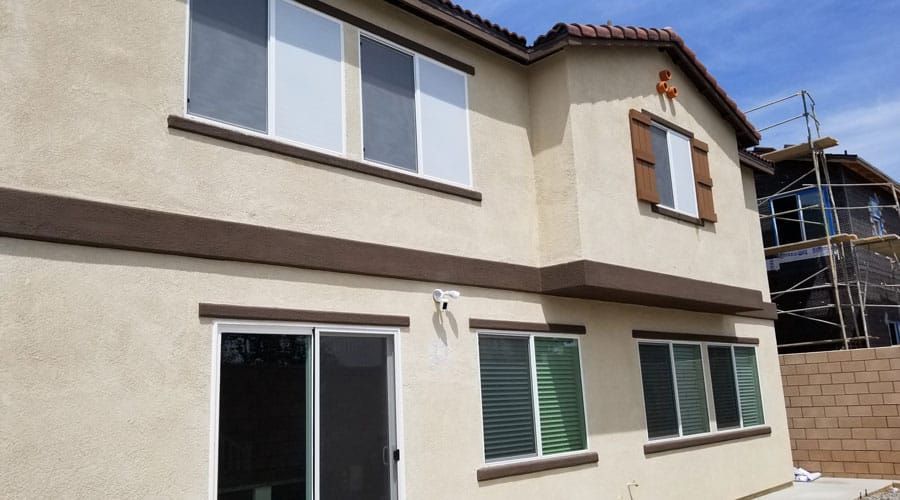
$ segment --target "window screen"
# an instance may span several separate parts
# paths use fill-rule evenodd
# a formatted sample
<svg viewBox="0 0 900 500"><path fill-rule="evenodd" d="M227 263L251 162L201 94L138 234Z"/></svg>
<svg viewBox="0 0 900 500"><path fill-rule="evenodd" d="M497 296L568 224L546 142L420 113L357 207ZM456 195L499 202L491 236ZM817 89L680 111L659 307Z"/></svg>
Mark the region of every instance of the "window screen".
<svg viewBox="0 0 900 500"><path fill-rule="evenodd" d="M534 455L536 451L529 346L529 338L521 338L490 336L480 336L479 344L483 423L485 454L487 460L508 457Z"/></svg>
<svg viewBox="0 0 900 500"><path fill-rule="evenodd" d="M419 59L419 75L423 161L423 174L466 185L470 184L468 126L466 95L466 79L464 75L427 60Z"/></svg>
<svg viewBox="0 0 900 500"><path fill-rule="evenodd" d="M534 338L539 405L542 450L545 455L555 453L585 449L586 444L578 343L573 339Z"/></svg>
<svg viewBox="0 0 900 500"><path fill-rule="evenodd" d="M675 208L675 200L669 163L668 143L666 131L658 127L650 127L653 151L655 159L655 169L657 188L660 198L660 204L669 207Z"/></svg>
<svg viewBox="0 0 900 500"><path fill-rule="evenodd" d="M709 416L707 404L703 365L700 345L690 344L672 344L675 367L675 373L682 428L682 435L690 435L709 431Z"/></svg>
<svg viewBox="0 0 900 500"><path fill-rule="evenodd" d="M414 61L412 56L365 37L361 37L361 55L364 155L366 159L382 163L413 172L418 172Z"/></svg>
<svg viewBox="0 0 900 500"><path fill-rule="evenodd" d="M756 356L756 349L751 347L742 347L734 346L734 353L735 367L743 426L760 425L764 423L763 411L759 383L759 379Z"/></svg>
<svg viewBox="0 0 900 500"><path fill-rule="evenodd" d="M190 21L187 110L191 114L262 132L267 131L267 59L268 17L266 0L190 0Z"/></svg>

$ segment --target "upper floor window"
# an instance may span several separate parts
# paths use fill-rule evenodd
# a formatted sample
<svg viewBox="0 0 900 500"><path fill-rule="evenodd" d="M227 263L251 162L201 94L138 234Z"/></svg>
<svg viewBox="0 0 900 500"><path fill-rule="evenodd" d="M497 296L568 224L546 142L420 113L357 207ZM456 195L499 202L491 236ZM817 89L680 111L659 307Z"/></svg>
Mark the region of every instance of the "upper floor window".
<svg viewBox="0 0 900 500"><path fill-rule="evenodd" d="M815 188L810 188L794 193L770 199L770 208L773 219L774 236L776 245L781 245L823 237L827 234L820 204L819 191ZM831 234L835 233L836 229L832 207L828 197L825 197L825 206L827 217L828 229Z"/></svg>
<svg viewBox="0 0 900 500"><path fill-rule="evenodd" d="M191 0L188 67L187 112L192 115L213 120L309 146L337 153L344 152L343 56L341 23L287 0Z"/></svg>
<svg viewBox="0 0 900 500"><path fill-rule="evenodd" d="M900 345L900 321L887 321L888 324L891 343L891 345Z"/></svg>
<svg viewBox="0 0 900 500"><path fill-rule="evenodd" d="M343 23L290 0L191 0L187 85L187 113L192 116L343 156L346 148ZM361 33L359 59L363 160L377 165L467 186L471 185L466 75L415 53L369 35Z"/></svg>
<svg viewBox="0 0 900 500"><path fill-rule="evenodd" d="M655 159L656 182L660 205L696 217L698 214L698 209L692 160L691 139L654 121L650 130L651 134L653 152Z"/></svg>
<svg viewBox="0 0 900 500"><path fill-rule="evenodd" d="M874 236L884 236L886 233L882 211L878 197L874 195L869 198L868 208Z"/></svg>
<svg viewBox="0 0 900 500"><path fill-rule="evenodd" d="M360 37L360 64L362 80L363 155L366 160L412 172L465 185L470 185L466 75L400 48L366 35Z"/></svg>

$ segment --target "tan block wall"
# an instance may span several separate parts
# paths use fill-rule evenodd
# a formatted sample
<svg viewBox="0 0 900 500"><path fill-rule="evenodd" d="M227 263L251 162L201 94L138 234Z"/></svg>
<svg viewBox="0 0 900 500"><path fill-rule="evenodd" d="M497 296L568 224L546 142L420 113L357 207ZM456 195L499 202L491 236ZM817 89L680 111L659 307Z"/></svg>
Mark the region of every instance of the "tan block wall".
<svg viewBox="0 0 900 500"><path fill-rule="evenodd" d="M820 471L827 476L885 478L900 478L900 346L857 350L781 355L780 361L793 458L796 466L812 471Z"/></svg>

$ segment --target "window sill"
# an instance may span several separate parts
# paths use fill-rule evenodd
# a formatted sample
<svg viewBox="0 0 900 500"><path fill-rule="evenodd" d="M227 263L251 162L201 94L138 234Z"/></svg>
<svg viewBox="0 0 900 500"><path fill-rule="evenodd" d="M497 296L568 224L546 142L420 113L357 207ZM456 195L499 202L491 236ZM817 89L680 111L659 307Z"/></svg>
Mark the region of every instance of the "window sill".
<svg viewBox="0 0 900 500"><path fill-rule="evenodd" d="M701 219L660 205L653 204L651 209L655 213L700 226L704 226L705 222Z"/></svg>
<svg viewBox="0 0 900 500"><path fill-rule="evenodd" d="M230 142L236 144L255 148L295 158L353 171L413 186L460 197L478 202L482 202L482 194L477 191L372 165L291 144L271 138L245 133L226 127L178 115L168 115L168 127Z"/></svg>
<svg viewBox="0 0 900 500"><path fill-rule="evenodd" d="M669 451L690 448L741 439L756 436L771 435L771 427L767 426L759 426L750 428L717 432L705 435L693 437L679 438L656 442L651 442L644 445L644 451L645 455L649 455Z"/></svg>
<svg viewBox="0 0 900 500"><path fill-rule="evenodd" d="M489 465L477 469L477 481L485 481L526 474L581 465L597 463L599 459L598 452L585 451L572 454L537 458L516 462L497 465Z"/></svg>

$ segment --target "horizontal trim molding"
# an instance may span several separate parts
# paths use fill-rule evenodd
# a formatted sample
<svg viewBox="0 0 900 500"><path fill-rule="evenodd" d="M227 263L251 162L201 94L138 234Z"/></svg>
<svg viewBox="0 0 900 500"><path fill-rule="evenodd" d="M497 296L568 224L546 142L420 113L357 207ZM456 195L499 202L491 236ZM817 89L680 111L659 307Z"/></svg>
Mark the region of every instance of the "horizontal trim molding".
<svg viewBox="0 0 900 500"><path fill-rule="evenodd" d="M366 31L428 57L470 75L475 75L475 68L459 60L383 28L338 8L318 0L294 0L299 3L325 14L357 27L362 30Z"/></svg>
<svg viewBox="0 0 900 500"><path fill-rule="evenodd" d="M581 325L550 323L536 323L469 318L469 329L476 330L482 329L487 330L515 331L549 333L559 333L585 335L587 332L585 325Z"/></svg>
<svg viewBox="0 0 900 500"><path fill-rule="evenodd" d="M542 293L568 297L585 298L604 301L717 313L731 314L763 309L762 295L759 290L748 289L598 262L582 260L541 268Z"/></svg>
<svg viewBox="0 0 900 500"><path fill-rule="evenodd" d="M742 439L757 436L766 436L771 434L771 427L767 426L756 427L738 430L717 432L702 436L681 438L658 442L651 442L644 445L644 453L647 455L669 451L697 447L712 444Z"/></svg>
<svg viewBox="0 0 900 500"><path fill-rule="evenodd" d="M230 305L206 303L199 303L199 316L209 318L253 320L306 322L355 325L409 327L411 319L407 316L306 310Z"/></svg>
<svg viewBox="0 0 900 500"><path fill-rule="evenodd" d="M477 481L484 481L550 470L597 463L599 459L598 452L585 452L557 457L543 457L525 461L498 465L490 465L477 469Z"/></svg>
<svg viewBox="0 0 900 500"><path fill-rule="evenodd" d="M758 345L760 342L758 338L717 335L698 334L671 332L662 332L638 330L632 331L632 337L636 339L651 340L691 341L696 342L710 342L735 344Z"/></svg>
<svg viewBox="0 0 900 500"><path fill-rule="evenodd" d="M0 187L0 236L88 246L279 266L389 278L470 286L722 314L761 310L765 306L759 291L591 261L579 261L542 268L344 239L240 223Z"/></svg>
<svg viewBox="0 0 900 500"><path fill-rule="evenodd" d="M481 202L483 194L474 190L384 168L291 144L271 138L263 137L179 115L168 115L167 122L169 128L193 133L294 158L352 171L394 181L405 184Z"/></svg>

